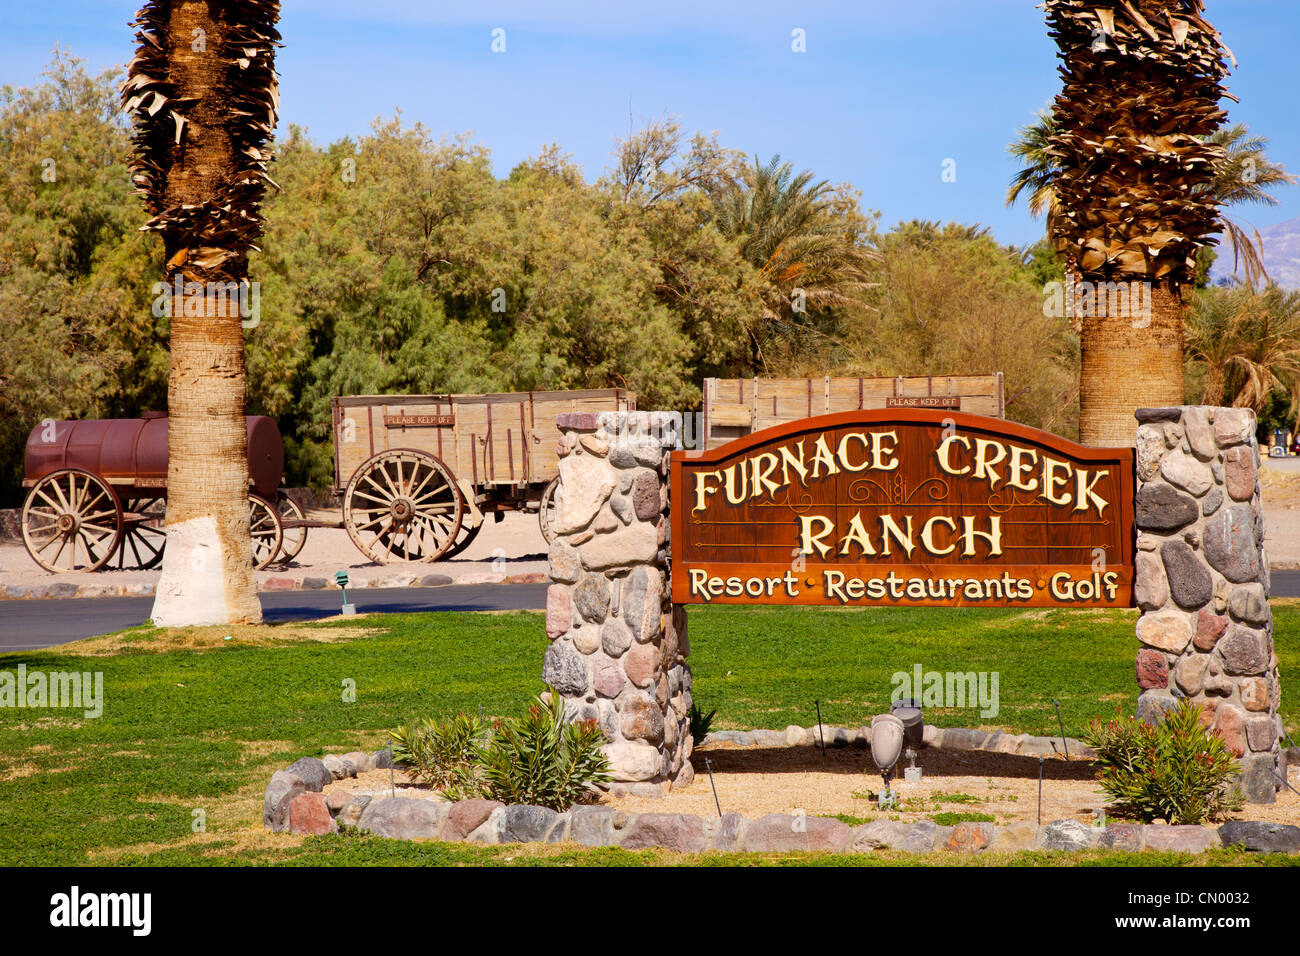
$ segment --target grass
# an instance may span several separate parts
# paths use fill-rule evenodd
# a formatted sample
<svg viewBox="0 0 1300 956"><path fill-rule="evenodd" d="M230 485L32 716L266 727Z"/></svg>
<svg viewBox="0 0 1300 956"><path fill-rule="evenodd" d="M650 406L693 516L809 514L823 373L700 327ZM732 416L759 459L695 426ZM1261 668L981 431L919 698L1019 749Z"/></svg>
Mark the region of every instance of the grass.
<svg viewBox="0 0 1300 956"><path fill-rule="evenodd" d="M710 865L831 862L817 855L760 857L521 847L486 848L409 844L362 837L305 838L267 833L261 826L261 796L270 772L301 756L381 747L387 729L418 715L446 716L463 709L491 716L519 715L540 686L540 665L546 642L541 614L519 612L375 616L346 622L259 628L136 629L48 651L0 655L0 671L101 671L106 695L102 717L88 720L79 710L0 709L0 865L189 864ZM1067 733L1078 735L1089 717L1135 706L1133 614L1124 612L775 609L693 608L690 629L695 696L704 709L717 708L716 727L745 728L813 724L815 698L827 723L857 726L889 704L891 674L920 662L925 670L998 670L1002 712L984 721L975 710L927 710L927 720L946 726L986 725L1014 732L1056 733L1052 698L1060 700ZM1277 601L1275 637L1284 681L1300 671L1300 606ZM836 864L925 863L926 857L835 857ZM1004 862L1057 866L1056 857L1023 853ZM1283 695L1284 721L1294 733L1297 715L1294 695ZM965 861L938 856L929 862L966 866Z"/></svg>

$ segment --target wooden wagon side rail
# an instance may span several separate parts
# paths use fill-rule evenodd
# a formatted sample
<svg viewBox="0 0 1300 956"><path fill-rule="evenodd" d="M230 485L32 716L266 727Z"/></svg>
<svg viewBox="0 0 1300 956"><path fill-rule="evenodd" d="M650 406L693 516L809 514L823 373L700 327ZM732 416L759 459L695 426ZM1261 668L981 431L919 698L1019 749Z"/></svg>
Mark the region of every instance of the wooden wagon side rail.
<svg viewBox="0 0 1300 956"><path fill-rule="evenodd" d="M331 416L334 440L335 492L342 495L344 525L361 551L380 563L395 560L431 561L454 556L470 544L488 513L536 508L544 537L549 533L546 512L550 498L547 492L558 476L559 414L635 410L635 394L620 388L473 394L373 395L339 396L332 400Z"/></svg>
<svg viewBox="0 0 1300 956"><path fill-rule="evenodd" d="M705 379L703 395L702 447L712 448L754 432L805 418L848 411L882 410L893 407L945 409L1004 419L1005 405L1002 372L986 374L865 377L769 378Z"/></svg>

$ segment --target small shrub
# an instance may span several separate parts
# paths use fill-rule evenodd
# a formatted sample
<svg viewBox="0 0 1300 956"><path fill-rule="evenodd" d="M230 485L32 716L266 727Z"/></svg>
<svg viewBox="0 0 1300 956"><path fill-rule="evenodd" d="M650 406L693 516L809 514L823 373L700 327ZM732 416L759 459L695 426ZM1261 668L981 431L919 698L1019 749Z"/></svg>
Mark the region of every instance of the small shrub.
<svg viewBox="0 0 1300 956"><path fill-rule="evenodd" d="M1095 749L1097 756L1092 765L1099 767L1099 783L1112 802L1107 807L1113 814L1151 822L1160 818L1171 824L1195 824L1218 821L1243 807L1240 789L1228 785L1239 767L1221 737L1202 726L1200 708L1184 699L1156 727L1131 717L1091 721L1083 740Z"/></svg>
<svg viewBox="0 0 1300 956"><path fill-rule="evenodd" d="M696 744L702 742L709 732L716 713L716 708L712 709L706 716L696 703L692 703L689 712L690 733Z"/></svg>
<svg viewBox="0 0 1300 956"><path fill-rule="evenodd" d="M953 826L962 822L995 822L995 817L991 814L976 812L967 812L945 811L931 815L930 819L940 826Z"/></svg>
<svg viewBox="0 0 1300 956"><path fill-rule="evenodd" d="M509 804L532 804L562 811L593 796L594 785L610 779L608 761L599 748L605 741L597 721L570 722L566 719L563 697L548 687L550 704L540 698L521 719L497 722L487 745L478 752L483 769L485 795Z"/></svg>
<svg viewBox="0 0 1300 956"><path fill-rule="evenodd" d="M988 798L982 798L961 792L953 793L941 793L934 794L933 799L936 804L949 803L969 804L976 803L988 802Z"/></svg>
<svg viewBox="0 0 1300 956"><path fill-rule="evenodd" d="M403 724L390 732L394 763L409 768L415 777L429 784L452 800L481 796L483 788L479 759L478 739L483 731L479 717L461 712L445 722L425 718L409 726Z"/></svg>

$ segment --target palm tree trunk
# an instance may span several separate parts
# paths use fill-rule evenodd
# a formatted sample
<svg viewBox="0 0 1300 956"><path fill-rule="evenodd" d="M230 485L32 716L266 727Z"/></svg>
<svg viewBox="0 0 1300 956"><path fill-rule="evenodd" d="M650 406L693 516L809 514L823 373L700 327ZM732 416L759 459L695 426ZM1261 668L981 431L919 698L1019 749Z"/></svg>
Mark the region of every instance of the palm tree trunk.
<svg viewBox="0 0 1300 956"><path fill-rule="evenodd" d="M1183 358L1183 306L1180 286L1170 282L1152 283L1149 317L1129 314L1084 315L1081 336L1080 404L1080 441L1084 445L1106 447L1133 446L1136 436L1135 410L1140 407L1176 406L1184 403ZM1113 313L1107 309L1093 309L1094 312Z"/></svg>
<svg viewBox="0 0 1300 956"><path fill-rule="evenodd" d="M173 300L170 336L168 503L166 517L167 545L151 618L160 626L261 622L261 612L252 565L249 519L244 341L237 301L187 295ZM221 57L224 23L212 15L223 6L199 0L179 0L170 6L167 34L171 72L177 95L195 102L183 130L183 149L167 175L166 204L201 204L219 194L237 164L224 113L228 106L214 95L229 64ZM209 270L187 262L188 248L167 238L168 281L174 284L178 271L187 283L236 282L246 277L247 259L242 253Z"/></svg>

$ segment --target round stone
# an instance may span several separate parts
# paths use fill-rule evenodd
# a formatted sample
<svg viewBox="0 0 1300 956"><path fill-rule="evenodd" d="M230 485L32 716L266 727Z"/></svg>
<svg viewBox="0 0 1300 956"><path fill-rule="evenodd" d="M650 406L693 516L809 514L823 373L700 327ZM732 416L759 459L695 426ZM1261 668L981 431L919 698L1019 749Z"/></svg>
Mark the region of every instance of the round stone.
<svg viewBox="0 0 1300 956"><path fill-rule="evenodd" d="M1210 565L1230 581L1237 583L1257 580L1260 575L1260 552L1254 513L1249 506L1236 505L1222 510L1206 522L1203 534L1204 554Z"/></svg>
<svg viewBox="0 0 1300 956"><path fill-rule="evenodd" d="M587 669L583 658L570 647L558 642L551 645L545 653L543 665L543 680L565 697L576 697L582 695L587 689Z"/></svg>
<svg viewBox="0 0 1300 956"><path fill-rule="evenodd" d="M1213 581L1208 570L1195 550L1184 540L1174 539L1164 543L1161 548L1161 556L1170 591L1176 603L1184 609L1195 610L1207 605L1213 596Z"/></svg>
<svg viewBox="0 0 1300 956"><path fill-rule="evenodd" d="M1196 501L1164 483L1151 483L1143 486L1136 496L1135 505L1135 521L1139 529L1151 531L1175 531L1197 519L1198 509Z"/></svg>

